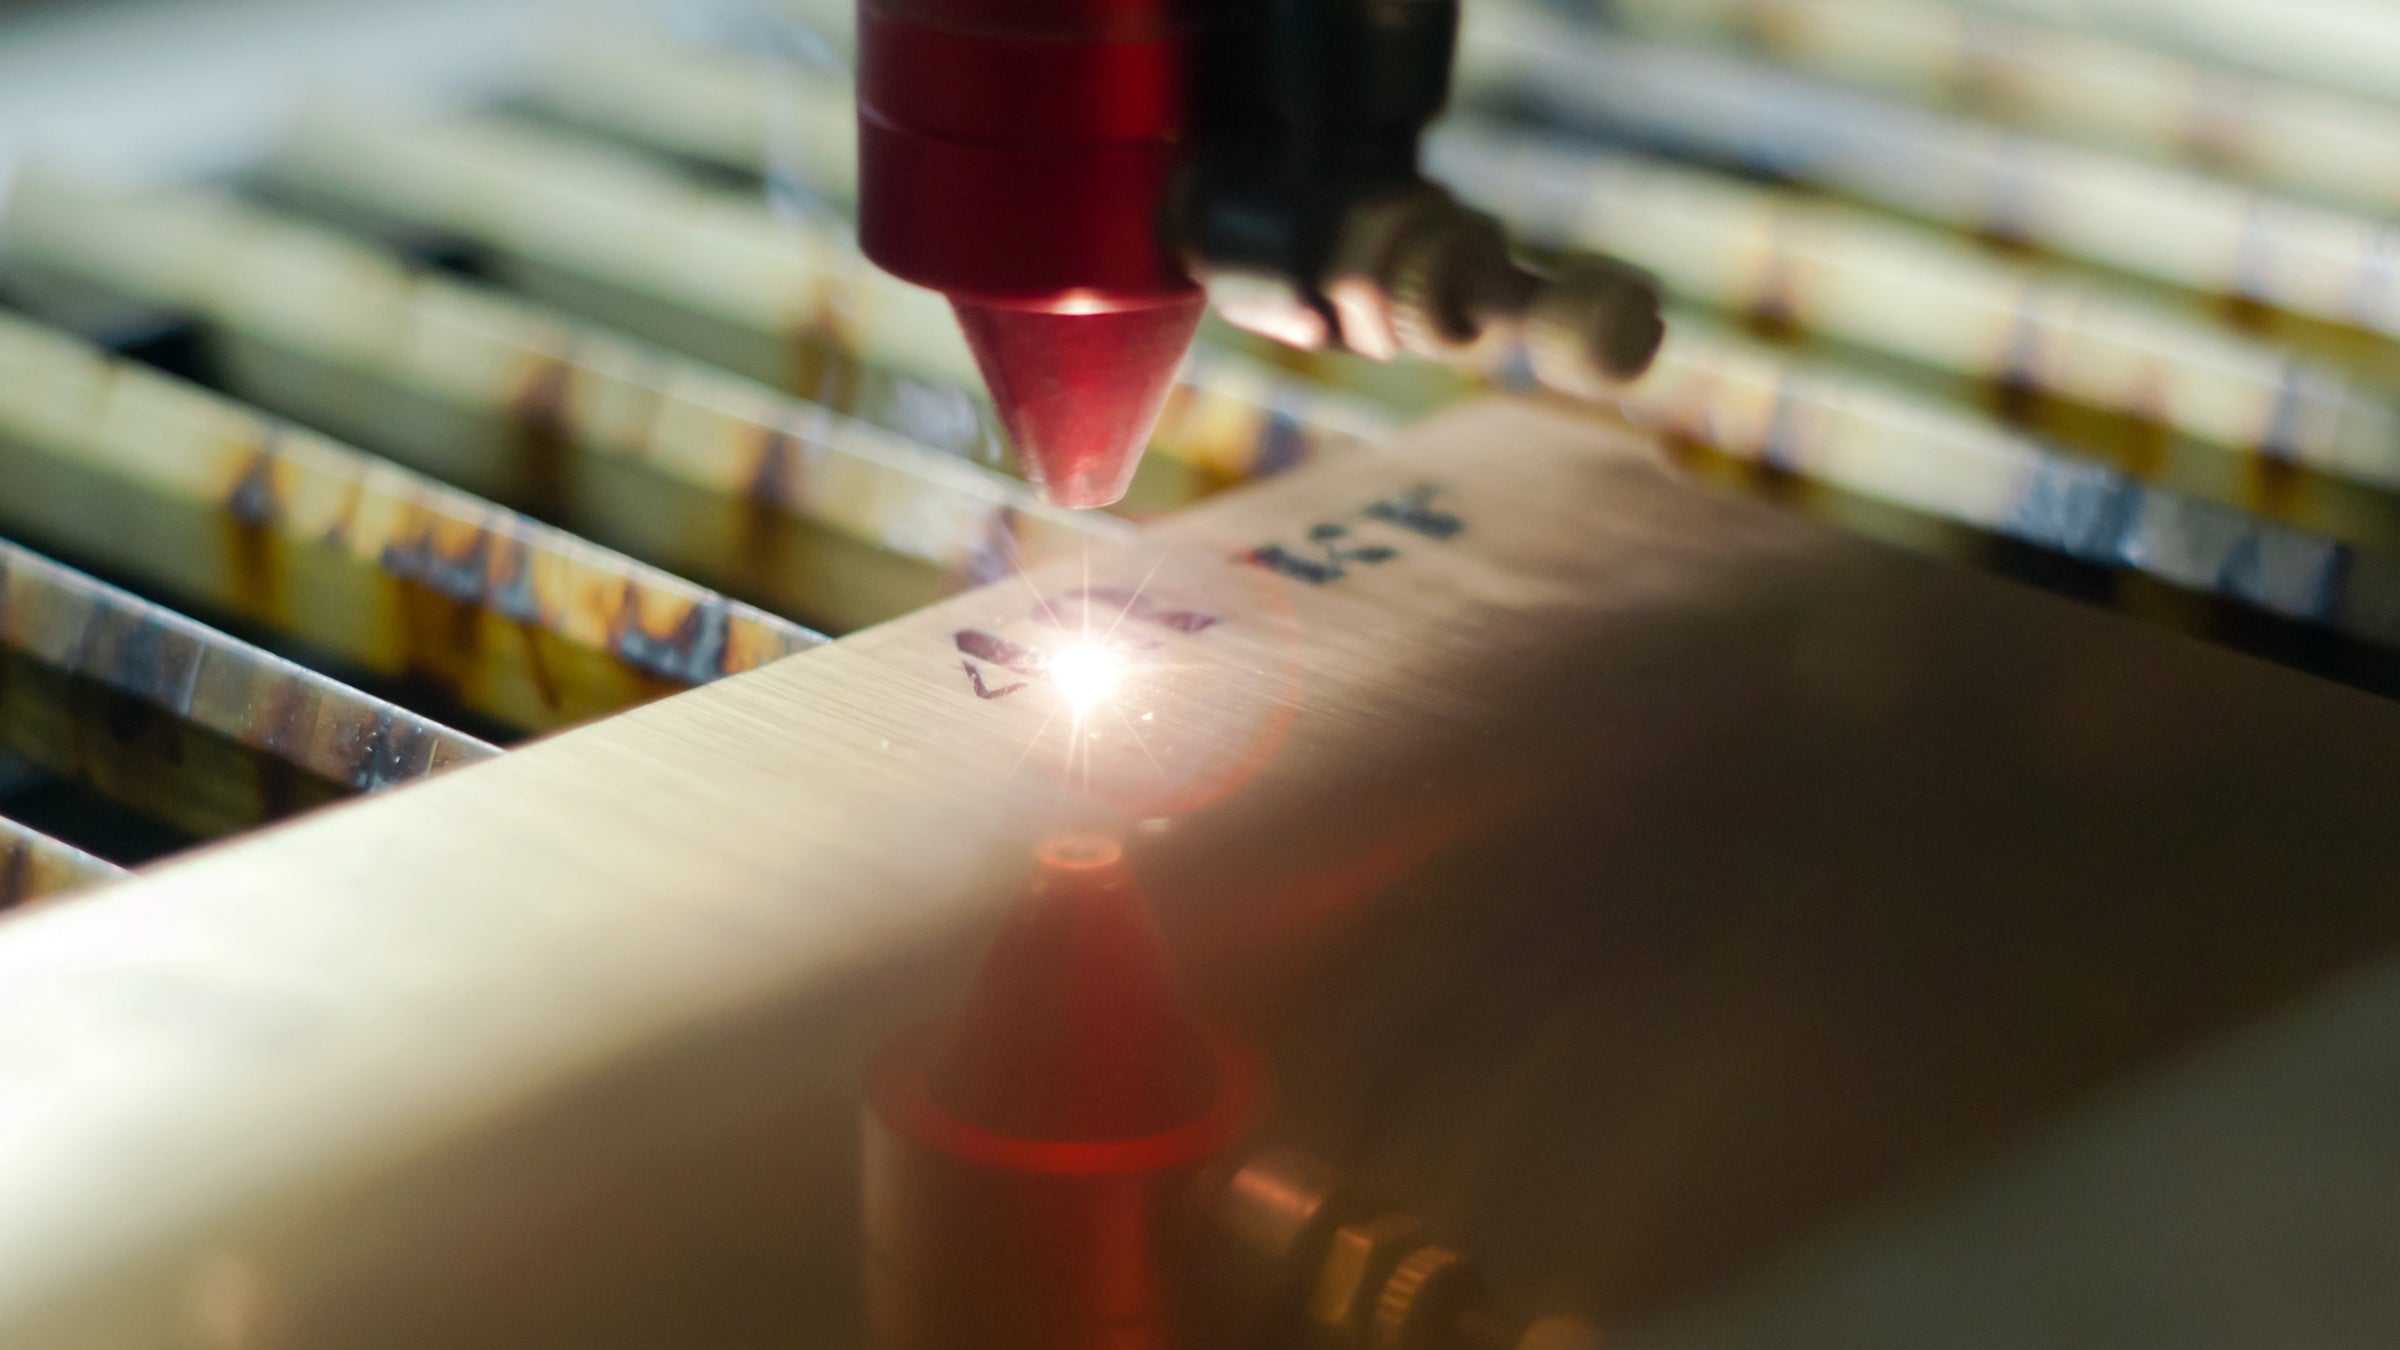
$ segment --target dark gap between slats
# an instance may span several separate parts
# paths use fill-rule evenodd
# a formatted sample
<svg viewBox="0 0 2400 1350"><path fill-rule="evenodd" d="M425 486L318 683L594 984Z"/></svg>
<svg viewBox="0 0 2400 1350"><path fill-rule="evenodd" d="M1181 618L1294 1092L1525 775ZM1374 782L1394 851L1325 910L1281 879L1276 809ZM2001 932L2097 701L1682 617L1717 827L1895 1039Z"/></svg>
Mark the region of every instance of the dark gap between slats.
<svg viewBox="0 0 2400 1350"><path fill-rule="evenodd" d="M71 780L47 772L0 749L0 815L106 860L126 867L142 866L199 844L201 840Z"/></svg>

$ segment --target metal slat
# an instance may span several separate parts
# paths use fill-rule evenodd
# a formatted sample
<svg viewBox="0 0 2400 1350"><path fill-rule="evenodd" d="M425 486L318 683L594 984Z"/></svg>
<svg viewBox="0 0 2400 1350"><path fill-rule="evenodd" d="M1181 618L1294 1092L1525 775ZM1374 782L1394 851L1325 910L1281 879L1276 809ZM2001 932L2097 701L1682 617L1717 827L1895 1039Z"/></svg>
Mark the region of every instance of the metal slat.
<svg viewBox="0 0 2400 1350"><path fill-rule="evenodd" d="M0 469L11 489L0 497L0 529L98 564L190 604L272 628L359 670L428 681L469 709L532 732L554 729L763 664L824 641L819 635L380 460L33 324L0 314Z"/></svg>
<svg viewBox="0 0 2400 1350"><path fill-rule="evenodd" d="M0 911L41 900L53 899L130 875L124 869L0 815Z"/></svg>
<svg viewBox="0 0 2400 1350"><path fill-rule="evenodd" d="M1036 558L1116 537L1122 523L1048 507L1020 483L709 367L440 274L414 272L377 250L258 208L193 191L115 195L49 172L21 178L0 241L12 260L197 316L220 339L228 380L242 397L379 450L460 487L556 521L587 537L820 626L846 630L880 621Z"/></svg>
<svg viewBox="0 0 2400 1350"><path fill-rule="evenodd" d="M1693 315L1677 314L1656 370L1629 393L1627 410L1649 426L1805 483L1820 483L2054 551L2078 560L2155 578L2181 589L2237 602L2386 648L2400 647L2400 560L2361 551L2319 534L2265 522L2231 507L2149 485L2119 471L2076 459L1979 417L1862 378L1806 365L1721 335Z"/></svg>
<svg viewBox="0 0 2400 1350"><path fill-rule="evenodd" d="M977 441L908 417L907 398L952 397L986 423L979 375L942 297L892 278L865 258L839 219L773 209L764 194L701 185L662 165L580 137L494 116L416 116L322 101L303 112L268 164L278 189L342 215L459 236L491 252L506 279L545 300L760 381L930 442L955 447ZM1179 466L1258 460L1268 441L1300 439L1300 459L1328 442L1389 433L1346 398L1221 355L1203 353L1161 423L1130 501L1141 513L1179 506L1224 484L1221 475L1180 473ZM780 139L825 160L855 139L846 84L752 74L758 98L806 90L777 128ZM926 387L902 395L878 372L895 372ZM1288 448L1267 454L1276 464L1292 457ZM1275 408L1301 411L1278 423Z"/></svg>
<svg viewBox="0 0 2400 1350"><path fill-rule="evenodd" d="M1642 37L1738 49L1845 84L1971 113L2053 136L2195 166L2377 214L2400 206L2400 110L2381 102L2190 60L2171 51L1934 0L1607 0L1595 8L1613 28Z"/></svg>
<svg viewBox="0 0 2400 1350"><path fill-rule="evenodd" d="M2400 85L2400 13L2383 0L1973 0L1978 8L2048 23L2086 28L2172 50L2188 51L2244 69L2270 73L2313 86L2342 89L2367 98L2389 100Z"/></svg>
<svg viewBox="0 0 2400 1350"><path fill-rule="evenodd" d="M48 772L71 779L194 835L218 836L497 754L496 748L236 640L6 542L0 542L0 745Z"/></svg>
<svg viewBox="0 0 2400 1350"><path fill-rule="evenodd" d="M2400 367L2400 287L2390 285L2398 242L2382 220L2278 197L2193 171L2073 146L1806 81L1764 65L1697 51L1620 41L1516 7L1503 7L1472 27L1462 82L1488 96L1509 97L1574 124L1817 184L1957 228L2045 250L2202 297L2213 307L2282 312L2300 319L2290 333L2387 374Z"/></svg>
<svg viewBox="0 0 2400 1350"><path fill-rule="evenodd" d="M666 39L647 27L594 22L557 38L539 54L528 98L549 114L661 151L775 178L845 210L856 201L856 135L826 135L823 128L848 125L856 118L852 90L846 79L771 63L755 55Z"/></svg>
<svg viewBox="0 0 2400 1350"><path fill-rule="evenodd" d="M1508 217L1531 236L1559 246L1612 251L1654 271L1676 292L1787 332L1820 335L1944 372L1962 400L1993 407L2010 420L2097 452L2131 473L2354 541L2400 551L2400 396L2333 369L2054 269L1999 258L1965 241L1866 212L1741 183L1727 177L1477 124L1444 129L1431 158L1462 192Z"/></svg>

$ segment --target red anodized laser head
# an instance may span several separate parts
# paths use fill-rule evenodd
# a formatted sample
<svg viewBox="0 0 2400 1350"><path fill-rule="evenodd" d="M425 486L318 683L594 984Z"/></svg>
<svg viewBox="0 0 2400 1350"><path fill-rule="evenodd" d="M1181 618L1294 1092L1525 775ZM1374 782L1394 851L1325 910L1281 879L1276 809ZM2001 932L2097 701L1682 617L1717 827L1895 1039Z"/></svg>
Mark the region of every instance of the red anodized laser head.
<svg viewBox="0 0 2400 1350"><path fill-rule="evenodd" d="M1055 502L1080 508L1105 505L1122 497L1203 312L1204 295L1159 228L1190 131L1189 50L1196 29L1185 0L862 0L859 11L860 236L866 253L889 272L947 295L1025 466Z"/></svg>
<svg viewBox="0 0 2400 1350"><path fill-rule="evenodd" d="M863 1157L868 1314L881 1350L1173 1350L1190 1344L1186 1215L1192 1179L1247 1128L1257 1097L1256 1075L1246 1055L1203 1031L1181 999L1162 941L1114 840L1072 835L1046 842L961 1003L944 1019L897 1039L871 1071Z"/></svg>

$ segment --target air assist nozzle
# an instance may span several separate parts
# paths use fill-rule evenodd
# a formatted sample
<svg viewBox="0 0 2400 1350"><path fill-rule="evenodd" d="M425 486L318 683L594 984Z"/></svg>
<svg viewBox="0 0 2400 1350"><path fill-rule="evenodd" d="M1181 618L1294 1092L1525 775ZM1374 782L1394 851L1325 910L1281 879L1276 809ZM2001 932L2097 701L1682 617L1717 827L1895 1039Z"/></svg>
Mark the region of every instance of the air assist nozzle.
<svg viewBox="0 0 2400 1350"><path fill-rule="evenodd" d="M1027 473L1052 503L1073 508L1103 507L1123 498L1206 308L1204 293L1194 291L1127 306L1073 311L1007 307L955 300L952 307Z"/></svg>

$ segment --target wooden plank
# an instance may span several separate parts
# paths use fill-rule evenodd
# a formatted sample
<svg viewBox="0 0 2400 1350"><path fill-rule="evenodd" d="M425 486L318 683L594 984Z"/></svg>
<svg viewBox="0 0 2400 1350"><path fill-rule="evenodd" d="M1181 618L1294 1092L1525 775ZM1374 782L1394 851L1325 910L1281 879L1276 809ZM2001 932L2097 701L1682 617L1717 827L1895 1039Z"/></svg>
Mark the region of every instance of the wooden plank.
<svg viewBox="0 0 2400 1350"><path fill-rule="evenodd" d="M1513 407L1483 407L1419 431L1389 454L1332 461L1168 522L1125 548L975 592L790 661L554 738L490 764L205 855L0 932L0 1050L29 1109L0 1116L0 1241L32 1257L0 1266L0 1330L14 1347L149 1346L187 1335L195 1300L299 1344L841 1344L851 1320L856 1071L891 1030L938 998L1046 832L1117 824L1202 999L1269 1049L1282 1083L1275 1132L1316 1148L1461 1236L1516 1307L1579 1303L1621 1326L1681 1304L1869 1197L1973 1156L2114 1079L2400 942L2390 803L2400 799L2400 712L2381 702L1984 579L1902 558L1675 479L1622 433ZM1074 717L1041 656L1077 633L1083 597L1124 610L1117 587L1142 594L1115 634L1140 637L1112 706Z"/></svg>

